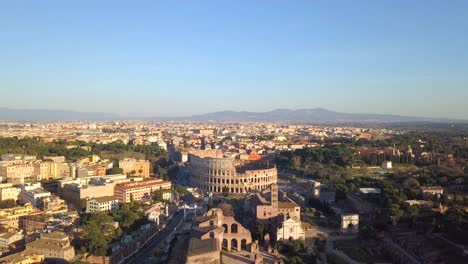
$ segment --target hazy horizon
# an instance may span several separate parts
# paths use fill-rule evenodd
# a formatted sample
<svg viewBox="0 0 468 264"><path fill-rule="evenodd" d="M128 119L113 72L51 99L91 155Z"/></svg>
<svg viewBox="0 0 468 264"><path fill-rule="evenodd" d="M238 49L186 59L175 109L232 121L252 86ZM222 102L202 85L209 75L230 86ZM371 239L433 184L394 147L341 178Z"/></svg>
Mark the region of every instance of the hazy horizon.
<svg viewBox="0 0 468 264"><path fill-rule="evenodd" d="M264 112L280 108L290 109L321 108L339 112L464 119L468 110L468 34L468 1L371 1L331 1L249 1L217 2L213 1L165 2L141 1L137 3L118 3L114 1L82 1L73 3L60 1L13 1L0 3L0 23L4 26L0 36L0 106L15 109L41 109L115 113L122 115L174 117L228 110L239 111Z"/></svg>
<svg viewBox="0 0 468 264"><path fill-rule="evenodd" d="M183 118L195 116L202 116L208 114L220 113L227 112L241 112L262 113L266 113L279 110L290 110L294 111L299 110L314 110L319 109L337 113L349 114L353 114L374 115L381 115L398 116L407 117L424 118L445 120L460 121L468 121L468 119L459 118L443 117L420 116L412 115L401 115L390 113L384 113L346 112L336 111L332 109L328 109L320 107L302 108L298 109L288 108L279 108L271 109L264 111L235 110L228 109L216 111L199 113L194 113L183 115L160 115L156 114L134 113L120 113L104 111L85 111L65 109L54 109L32 108L16 108L4 107L0 106L0 111L2 108L11 110L28 111L34 110L41 111L50 111L79 113L90 114L105 114L114 115L118 118L159 118L163 119L178 118Z"/></svg>

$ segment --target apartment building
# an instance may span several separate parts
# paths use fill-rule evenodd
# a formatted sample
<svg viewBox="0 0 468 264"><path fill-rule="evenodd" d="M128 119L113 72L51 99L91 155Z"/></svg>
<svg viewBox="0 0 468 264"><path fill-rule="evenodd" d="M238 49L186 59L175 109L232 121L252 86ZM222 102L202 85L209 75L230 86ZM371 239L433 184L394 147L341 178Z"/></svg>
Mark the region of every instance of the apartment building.
<svg viewBox="0 0 468 264"><path fill-rule="evenodd" d="M27 205L6 209L0 209L0 225L7 228L11 228L18 229L19 227L20 219L28 215L37 211L31 204L25 204Z"/></svg>
<svg viewBox="0 0 468 264"><path fill-rule="evenodd" d="M119 200L114 196L103 196L105 197L91 198L87 200L86 212L89 213L104 212L111 213L119 209Z"/></svg>
<svg viewBox="0 0 468 264"><path fill-rule="evenodd" d="M0 201L11 200L17 201L19 198L19 194L20 196L21 189L17 187L14 187L13 184L8 183L6 184L0 184Z"/></svg>
<svg viewBox="0 0 468 264"><path fill-rule="evenodd" d="M27 250L17 253L0 258L0 263L17 264L26 264L39 263L43 263L45 259L44 255L34 253L28 250Z"/></svg>
<svg viewBox="0 0 468 264"><path fill-rule="evenodd" d="M127 159L120 160L119 163L119 168L123 169L123 174L130 174L133 176L145 177L146 178L150 176L150 162L146 160L140 160L125 158Z"/></svg>
<svg viewBox="0 0 468 264"><path fill-rule="evenodd" d="M0 176L3 180L8 179L17 178L21 177L32 178L38 181L43 179L47 179L49 174L49 168L47 163L43 163L38 161L34 162L28 162L16 164L8 164L0 166Z"/></svg>
<svg viewBox="0 0 468 264"><path fill-rule="evenodd" d="M50 199L51 195L52 194L41 187L40 183L36 183L34 184L29 184L21 185L20 187L21 191L20 194L19 199L21 203L26 204L28 203L37 208L43 208L45 203L44 201Z"/></svg>
<svg viewBox="0 0 468 264"><path fill-rule="evenodd" d="M22 234L10 231L5 233L0 234L0 248L4 249L8 249L10 245L11 245L23 239L23 235L20 235Z"/></svg>
<svg viewBox="0 0 468 264"><path fill-rule="evenodd" d="M138 182L122 183L115 186L114 192L117 199L122 203L127 203L132 200L138 201L145 197L151 197L155 191L164 190L170 190L172 186L171 181L166 181L159 179L155 179L151 180L147 180ZM170 199L171 193L166 191L163 195L163 199Z"/></svg>
<svg viewBox="0 0 468 264"><path fill-rule="evenodd" d="M82 178L78 178L74 180L65 180L59 181L59 191L61 198L71 205L76 209L80 209L87 205L82 203L86 199L91 198L95 198L114 195L114 189L116 185L120 183L124 183L132 181L141 181L141 178L135 178L129 179L124 175L109 175L105 176L95 176Z"/></svg>
<svg viewBox="0 0 468 264"><path fill-rule="evenodd" d="M45 258L51 260L51 261L67 263L72 260L75 256L75 252L73 246L70 245L69 237L64 233L60 231L55 231L55 232L44 234L41 238L30 243L26 244L26 249L37 254L45 255Z"/></svg>

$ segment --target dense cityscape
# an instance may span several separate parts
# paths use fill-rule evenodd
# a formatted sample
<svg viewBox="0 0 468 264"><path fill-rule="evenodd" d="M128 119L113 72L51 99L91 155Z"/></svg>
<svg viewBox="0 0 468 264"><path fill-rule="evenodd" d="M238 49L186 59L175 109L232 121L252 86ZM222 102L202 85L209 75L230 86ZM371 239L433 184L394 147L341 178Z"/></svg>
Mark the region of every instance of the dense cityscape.
<svg viewBox="0 0 468 264"><path fill-rule="evenodd" d="M468 134L447 125L446 132L427 129L376 128L277 123L215 123L120 121L96 122L31 122L5 121L0 123L0 214L2 263L39 263L46 261L82 263L368 263L373 261L389 263L450 263L466 263L468 197L467 176Z"/></svg>
<svg viewBox="0 0 468 264"><path fill-rule="evenodd" d="M226 1L200 0L194 1L36 0L2 0L0 10L0 264L468 264L468 1L411 0L265 1L246 0Z"/></svg>

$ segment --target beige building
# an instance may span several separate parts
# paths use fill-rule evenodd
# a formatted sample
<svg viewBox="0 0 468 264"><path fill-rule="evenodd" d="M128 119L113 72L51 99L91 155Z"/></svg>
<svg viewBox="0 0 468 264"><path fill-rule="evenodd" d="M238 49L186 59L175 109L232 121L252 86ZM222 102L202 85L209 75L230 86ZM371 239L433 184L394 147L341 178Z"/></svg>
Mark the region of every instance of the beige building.
<svg viewBox="0 0 468 264"><path fill-rule="evenodd" d="M21 189L16 187L13 187L13 184L7 184L1 184L0 187L0 201L11 200L17 201L19 198L19 194L20 196Z"/></svg>
<svg viewBox="0 0 468 264"><path fill-rule="evenodd" d="M90 198L94 198L114 195L114 188L117 183L115 182L111 182L98 185L79 185L74 183L65 185L61 190L61 198L65 200L68 204L74 207L74 209L82 209L82 207L86 206L86 199Z"/></svg>
<svg viewBox="0 0 468 264"><path fill-rule="evenodd" d="M297 240L299 239L304 241L305 239L305 232L300 221L297 221L291 218L290 218L283 221L280 228L277 229L277 241L293 239L293 240Z"/></svg>
<svg viewBox="0 0 468 264"><path fill-rule="evenodd" d="M47 162L47 163L49 167L48 177L54 179L67 178L71 176L71 169L69 164L68 163L54 162Z"/></svg>
<svg viewBox="0 0 468 264"><path fill-rule="evenodd" d="M270 192L257 193L251 197L250 202L250 207L257 219L267 221L271 224L278 226L284 219L291 218L299 222L301 218L300 213L301 213L300 206L289 199L286 199L286 201L279 201L278 192L278 185L273 183L270 187ZM270 201L266 200L268 196L270 196Z"/></svg>
<svg viewBox="0 0 468 264"><path fill-rule="evenodd" d="M6 256L7 257L0 258L0 263L11 264L32 264L43 263L45 260L45 256L41 254L37 254L29 250L24 250L26 251L21 251L21 252Z"/></svg>
<svg viewBox="0 0 468 264"><path fill-rule="evenodd" d="M87 200L87 203L86 212L89 213L104 212L111 213L119 209L119 203L118 199L114 196L103 196L105 197L92 198Z"/></svg>
<svg viewBox="0 0 468 264"><path fill-rule="evenodd" d="M30 178L34 179L39 181L48 177L49 172L48 163L43 163L39 161L33 162L25 162L17 164L4 165L0 166L0 177L4 179L9 179L21 177Z"/></svg>
<svg viewBox="0 0 468 264"><path fill-rule="evenodd" d="M44 205L43 210L48 214L61 213L65 213L68 211L68 207L64 200L59 198L55 196L53 196L49 199L47 199L44 203Z"/></svg>
<svg viewBox="0 0 468 264"><path fill-rule="evenodd" d="M125 175L107 175L105 176L94 176L69 180L63 180L59 181L59 193L62 199L71 205L76 209L80 209L86 207L86 198L94 198L114 195L114 189L116 185L120 183L133 182L141 181L141 178L134 178L130 179Z"/></svg>
<svg viewBox="0 0 468 264"><path fill-rule="evenodd" d="M129 174L133 176L144 177L149 177L150 175L150 162L146 160L141 160L131 159L127 158L119 161L119 168L123 169L123 174Z"/></svg>
<svg viewBox="0 0 468 264"><path fill-rule="evenodd" d="M439 186L424 186L420 188L422 190L424 194L438 195L442 195L444 192L444 191L443 187Z"/></svg>
<svg viewBox="0 0 468 264"><path fill-rule="evenodd" d="M0 225L5 226L3 227L10 228L19 229L19 219L30 214L37 211L31 204L25 204L27 205L6 209L1 209L0 212Z"/></svg>
<svg viewBox="0 0 468 264"><path fill-rule="evenodd" d="M54 260L60 262L67 262L72 260L75 256L75 252L73 246L71 246L68 236L64 233L60 231L56 231L51 233L45 234L39 239L30 243L26 244L26 249L37 254L44 255L46 259Z"/></svg>
<svg viewBox="0 0 468 264"><path fill-rule="evenodd" d="M0 234L0 248L7 249L9 248L9 246L23 239L23 237L21 234L14 232L10 232L12 231Z"/></svg>

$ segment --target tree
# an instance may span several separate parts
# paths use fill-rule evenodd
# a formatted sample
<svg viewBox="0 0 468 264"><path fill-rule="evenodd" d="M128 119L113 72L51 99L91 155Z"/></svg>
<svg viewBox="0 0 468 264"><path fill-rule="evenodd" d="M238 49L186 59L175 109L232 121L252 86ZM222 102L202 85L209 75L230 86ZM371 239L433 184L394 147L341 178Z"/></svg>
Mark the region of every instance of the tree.
<svg viewBox="0 0 468 264"><path fill-rule="evenodd" d="M166 200L164 198L164 193L168 192L166 191L168 190L158 190L154 192L153 197L153 201L158 202L165 202Z"/></svg>
<svg viewBox="0 0 468 264"><path fill-rule="evenodd" d="M301 160L301 157L295 155L291 160L291 167L295 169L301 168L300 167L302 163Z"/></svg>
<svg viewBox="0 0 468 264"><path fill-rule="evenodd" d="M143 224L146 219L142 210L140 210L140 205L132 200L131 202L125 204L118 210L112 215L114 220L119 223L123 230L126 232L132 231L136 227L141 225L139 224Z"/></svg>
<svg viewBox="0 0 468 264"><path fill-rule="evenodd" d="M169 179L168 178L167 174L167 170L158 165L157 168L157 172L160 177L165 180Z"/></svg>
<svg viewBox="0 0 468 264"><path fill-rule="evenodd" d="M108 174L114 175L115 174L123 174L123 169L118 167L113 167L113 168L109 170Z"/></svg>
<svg viewBox="0 0 468 264"><path fill-rule="evenodd" d="M15 200L11 199L7 199L7 200L0 201L0 209L4 209L16 207L17 205Z"/></svg>
<svg viewBox="0 0 468 264"><path fill-rule="evenodd" d="M83 225L84 235L87 250L93 254L99 256L103 256L107 255L108 248L111 241L117 238L117 230L114 226L109 224L113 221L112 217L104 213L100 212L91 216Z"/></svg>
<svg viewBox="0 0 468 264"><path fill-rule="evenodd" d="M252 237L256 240L263 240L263 238L266 233L266 231L263 224L260 220L256 220L255 225L251 230L253 230Z"/></svg>

